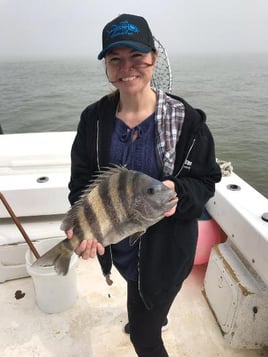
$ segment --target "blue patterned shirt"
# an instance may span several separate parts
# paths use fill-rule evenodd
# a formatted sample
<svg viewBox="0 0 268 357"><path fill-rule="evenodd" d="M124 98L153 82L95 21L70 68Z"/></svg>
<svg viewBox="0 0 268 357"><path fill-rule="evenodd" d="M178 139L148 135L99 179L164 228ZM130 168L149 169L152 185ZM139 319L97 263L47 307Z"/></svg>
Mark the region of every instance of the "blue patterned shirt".
<svg viewBox="0 0 268 357"><path fill-rule="evenodd" d="M129 169L136 170L147 174L159 180L161 173L161 164L156 147L156 140L155 115L152 114L140 124L133 128L129 128L122 120L116 118L115 126L113 134L110 155L110 159L111 163L124 165ZM132 280L137 280L138 246L138 242L134 246L130 246L128 237L122 241L112 246L113 262L122 275L127 279Z"/></svg>

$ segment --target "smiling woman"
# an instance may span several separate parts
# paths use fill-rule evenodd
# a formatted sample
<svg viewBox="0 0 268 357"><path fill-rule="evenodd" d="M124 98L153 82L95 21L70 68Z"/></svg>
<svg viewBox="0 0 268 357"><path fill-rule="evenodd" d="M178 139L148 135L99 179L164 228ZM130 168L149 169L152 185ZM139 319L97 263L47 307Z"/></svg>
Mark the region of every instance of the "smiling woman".
<svg viewBox="0 0 268 357"><path fill-rule="evenodd" d="M110 281L112 263L127 281L127 306L129 323L126 328L138 356L168 357L161 335L162 328L172 303L193 266L197 239L197 221L208 199L213 196L216 182L220 180L221 174L215 158L213 138L205 122L205 114L200 110L196 110L181 98L164 92L158 87L151 86L158 57L155 41L147 21L141 16L123 14L109 22L104 28L102 35L102 49L97 58L104 59L107 77L116 90L87 107L82 113L76 137L72 147L72 165L69 200L73 206L89 182L93 178L96 171L111 164L122 165L129 169L144 173L159 180L173 192L178 198L173 207L164 211L162 220L148 228L145 233L138 237L138 242L131 246L128 237L117 243L103 246L92 239L83 242L75 249L85 259L98 255L104 276ZM68 226L68 238L73 240L73 229ZM131 201L126 194L123 200Z"/></svg>

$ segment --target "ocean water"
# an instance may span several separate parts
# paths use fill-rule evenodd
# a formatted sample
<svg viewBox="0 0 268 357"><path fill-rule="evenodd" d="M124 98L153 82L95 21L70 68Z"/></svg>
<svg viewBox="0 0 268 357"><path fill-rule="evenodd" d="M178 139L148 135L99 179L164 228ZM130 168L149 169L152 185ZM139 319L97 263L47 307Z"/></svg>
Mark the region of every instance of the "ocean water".
<svg viewBox="0 0 268 357"><path fill-rule="evenodd" d="M204 110L207 115L207 122L213 134L215 140L217 157L222 160L231 161L235 171L238 174L264 195L268 198L268 130L268 55L182 55L170 57L173 80L173 93L182 97L195 107ZM4 133L11 133L76 130L81 112L86 106L112 90L112 86L107 81L102 63L94 59L73 59L36 60L0 62L0 122Z"/></svg>

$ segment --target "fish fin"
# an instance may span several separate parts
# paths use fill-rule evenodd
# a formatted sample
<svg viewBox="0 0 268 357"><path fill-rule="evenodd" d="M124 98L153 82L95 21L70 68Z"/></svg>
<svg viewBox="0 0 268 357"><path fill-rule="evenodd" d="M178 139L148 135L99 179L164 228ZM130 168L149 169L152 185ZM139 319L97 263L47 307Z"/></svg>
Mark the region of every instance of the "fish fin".
<svg viewBox="0 0 268 357"><path fill-rule="evenodd" d="M69 212L68 212L63 219L61 223L60 228L61 230L66 232L68 230L72 228L73 228L73 224L71 222L70 224L69 217Z"/></svg>
<svg viewBox="0 0 268 357"><path fill-rule="evenodd" d="M61 230L66 232L68 230L72 228L73 228L74 224L74 218L76 213L76 209L73 208L73 207L69 209L69 210L65 215L61 223L60 228Z"/></svg>
<svg viewBox="0 0 268 357"><path fill-rule="evenodd" d="M102 170L98 171L94 174L94 177L81 194L79 198L74 205L71 210L76 207L80 205L84 198L86 196L97 186L102 182L109 179L112 175L119 174L123 171L127 171L129 170L125 167L127 166L112 164L109 166L103 167Z"/></svg>
<svg viewBox="0 0 268 357"><path fill-rule="evenodd" d="M132 246L136 243L141 236L146 232L144 231L139 231L141 232L137 232L133 234L129 237L129 244Z"/></svg>
<svg viewBox="0 0 268 357"><path fill-rule="evenodd" d="M33 263L33 267L36 266L43 267L54 266L55 269L58 275L65 275L68 273L71 257L73 253L73 249L69 240L70 239L65 239L52 248L47 252L44 254Z"/></svg>
<svg viewBox="0 0 268 357"><path fill-rule="evenodd" d="M113 281L110 277L110 274L109 274L105 276L106 282L110 287L113 283Z"/></svg>

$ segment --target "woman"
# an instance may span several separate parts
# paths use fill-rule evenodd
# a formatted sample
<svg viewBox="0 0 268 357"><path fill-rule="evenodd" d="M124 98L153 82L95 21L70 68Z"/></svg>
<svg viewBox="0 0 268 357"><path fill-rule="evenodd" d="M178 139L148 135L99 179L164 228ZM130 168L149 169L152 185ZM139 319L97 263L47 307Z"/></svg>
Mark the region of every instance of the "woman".
<svg viewBox="0 0 268 357"><path fill-rule="evenodd" d="M96 240L82 242L77 251L85 259L98 256L104 275L110 277L112 262L127 281L127 305L131 340L138 356L162 357L168 356L161 337L161 330L171 305L183 282L192 269L197 241L197 220L209 198L213 196L216 182L220 181L221 173L215 159L214 144L212 136L205 122L205 114L200 110L193 109L184 99L163 92L159 89L151 88L150 83L157 61L157 53L151 31L145 19L139 16L123 14L108 23L103 30L103 48L97 59L104 59L108 80L117 88L115 92L90 105L83 111L71 152L72 162L69 200L73 205L89 181L98 170L112 163L125 165L129 168L141 171L164 182L167 186L175 190L179 199L177 206L166 212L164 219L148 229L147 231L133 247L129 246L128 239L104 249ZM71 230L67 236L73 236Z"/></svg>

